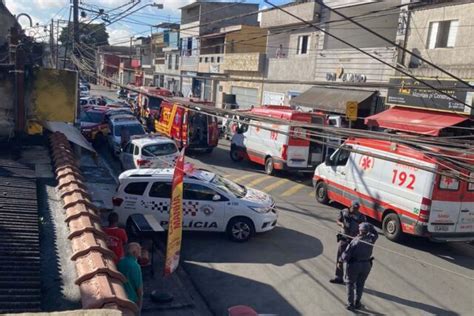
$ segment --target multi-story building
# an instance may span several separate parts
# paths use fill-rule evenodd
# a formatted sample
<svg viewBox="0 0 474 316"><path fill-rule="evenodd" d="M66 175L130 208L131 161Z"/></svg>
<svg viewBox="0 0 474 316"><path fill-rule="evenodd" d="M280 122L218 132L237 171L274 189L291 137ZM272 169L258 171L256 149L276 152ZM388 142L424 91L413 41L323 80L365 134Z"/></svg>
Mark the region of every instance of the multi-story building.
<svg viewBox="0 0 474 316"><path fill-rule="evenodd" d="M118 82L122 85L126 85L130 83L134 83L134 72L132 68L131 67L131 61L132 59L130 54L128 55L119 55L119 63Z"/></svg>
<svg viewBox="0 0 474 316"><path fill-rule="evenodd" d="M219 2L199 0L181 8L181 23L180 27L181 49L181 61L180 65L181 73L181 91L184 96L193 96L214 101L216 83L211 72L200 73L199 70L200 53L202 48L209 52L207 49L218 48L218 46L208 47L203 47L200 43L201 37L207 34L218 33L222 27L233 25L243 25L258 26L258 4Z"/></svg>
<svg viewBox="0 0 474 316"><path fill-rule="evenodd" d="M155 56L155 85L159 87L164 87L177 94L180 92L180 72L179 29L179 24L171 23L162 23L156 26L159 28L164 29L160 37L161 43L160 41L161 50L157 56Z"/></svg>
<svg viewBox="0 0 474 316"><path fill-rule="evenodd" d="M119 82L120 78L120 65L124 58L130 56L130 48L123 46L100 46L97 48L96 61L97 72L99 83L104 85L111 86L111 82L105 79L106 78ZM122 76L123 78L123 71Z"/></svg>
<svg viewBox="0 0 474 316"><path fill-rule="evenodd" d="M135 83L138 85L144 85L146 86L153 85L154 81L154 71L152 63L152 53L151 49L152 45L151 41L151 37L137 37L133 42L135 50L135 54L132 60L132 67L135 71Z"/></svg>

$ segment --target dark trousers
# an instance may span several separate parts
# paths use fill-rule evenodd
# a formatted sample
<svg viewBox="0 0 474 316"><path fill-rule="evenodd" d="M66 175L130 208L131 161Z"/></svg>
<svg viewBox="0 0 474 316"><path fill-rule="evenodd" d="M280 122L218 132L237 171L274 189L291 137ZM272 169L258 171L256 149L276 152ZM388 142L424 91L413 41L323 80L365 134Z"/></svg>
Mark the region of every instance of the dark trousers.
<svg viewBox="0 0 474 316"><path fill-rule="evenodd" d="M359 304L361 300L364 288L365 282L370 272L371 268L371 263L367 261L365 262L361 262L351 263L347 264L346 273L347 282L346 283L348 304ZM353 299L355 294L355 300Z"/></svg>
<svg viewBox="0 0 474 316"><path fill-rule="evenodd" d="M345 239L341 239L338 244L337 257L336 263L338 263L342 254L346 249L350 242L350 241ZM336 265L336 270L335 275L337 279L343 280L344 274L344 272L343 267L339 268L337 264Z"/></svg>

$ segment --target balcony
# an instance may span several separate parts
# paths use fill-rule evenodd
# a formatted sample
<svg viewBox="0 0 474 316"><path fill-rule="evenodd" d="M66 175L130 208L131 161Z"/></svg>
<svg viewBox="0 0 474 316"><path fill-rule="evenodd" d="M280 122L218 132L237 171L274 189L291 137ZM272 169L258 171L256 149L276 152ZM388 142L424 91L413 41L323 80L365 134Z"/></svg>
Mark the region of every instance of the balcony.
<svg viewBox="0 0 474 316"><path fill-rule="evenodd" d="M181 59L181 70L184 71L189 71L196 72L198 69L198 64L199 60L198 56L182 56Z"/></svg>
<svg viewBox="0 0 474 316"><path fill-rule="evenodd" d="M260 27L265 28L279 27L297 24L301 24L301 21L278 9L274 9L268 11L262 12ZM320 10L320 5L313 1L312 2L298 3L292 3L288 5L283 7L285 10L293 14L306 21L314 21L318 19L318 13Z"/></svg>
<svg viewBox="0 0 474 316"><path fill-rule="evenodd" d="M225 54L225 58L223 66L224 71L263 72L265 61L265 53L232 53L230 54Z"/></svg>
<svg viewBox="0 0 474 316"><path fill-rule="evenodd" d="M199 56L199 59L198 72L209 73L223 73L222 65L224 60L224 54L207 54Z"/></svg>

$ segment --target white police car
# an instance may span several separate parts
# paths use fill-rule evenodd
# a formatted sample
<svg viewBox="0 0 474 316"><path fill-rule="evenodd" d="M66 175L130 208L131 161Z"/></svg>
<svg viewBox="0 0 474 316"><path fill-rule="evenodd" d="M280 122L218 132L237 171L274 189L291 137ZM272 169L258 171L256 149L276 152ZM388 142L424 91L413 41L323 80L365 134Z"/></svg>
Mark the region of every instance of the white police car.
<svg viewBox="0 0 474 316"><path fill-rule="evenodd" d="M240 242L247 241L253 234L271 230L275 227L278 217L272 197L265 193L233 182L217 174L201 169L194 169L186 172L184 179L183 206L183 230L226 232L231 240ZM152 214L165 229L169 220L171 185L174 169L135 169L123 172L119 177L120 184L113 198L114 211L119 214L120 224L131 227L129 216L133 214Z"/></svg>

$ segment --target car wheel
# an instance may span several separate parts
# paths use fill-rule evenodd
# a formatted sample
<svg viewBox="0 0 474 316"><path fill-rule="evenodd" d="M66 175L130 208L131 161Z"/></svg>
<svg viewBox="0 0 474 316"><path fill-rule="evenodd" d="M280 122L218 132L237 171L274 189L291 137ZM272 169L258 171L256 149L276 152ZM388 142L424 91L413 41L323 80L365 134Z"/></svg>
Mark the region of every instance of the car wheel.
<svg viewBox="0 0 474 316"><path fill-rule="evenodd" d="M398 215L395 213L388 213L384 218L382 224L383 231L386 238L392 241L397 242L401 241L403 237L403 233L400 220Z"/></svg>
<svg viewBox="0 0 474 316"><path fill-rule="evenodd" d="M329 200L327 192L327 185L322 181L321 181L317 183L315 189L316 199L319 203L324 204L328 204Z"/></svg>
<svg viewBox="0 0 474 316"><path fill-rule="evenodd" d="M138 236L138 232L135 226L130 218L128 218L126 224L126 229L128 236L136 237Z"/></svg>
<svg viewBox="0 0 474 316"><path fill-rule="evenodd" d="M227 226L227 230L226 231L228 236L230 240L237 242L244 242L248 240L255 234L255 230L253 222L249 219L245 217L237 217L232 219L231 219Z"/></svg>
<svg viewBox="0 0 474 316"><path fill-rule="evenodd" d="M269 157L265 160L265 173L269 175L274 175L274 165L273 158Z"/></svg>
<svg viewBox="0 0 474 316"><path fill-rule="evenodd" d="M233 148L231 148L230 152L230 156L231 160L235 162L239 162L243 160L243 154L241 149Z"/></svg>

